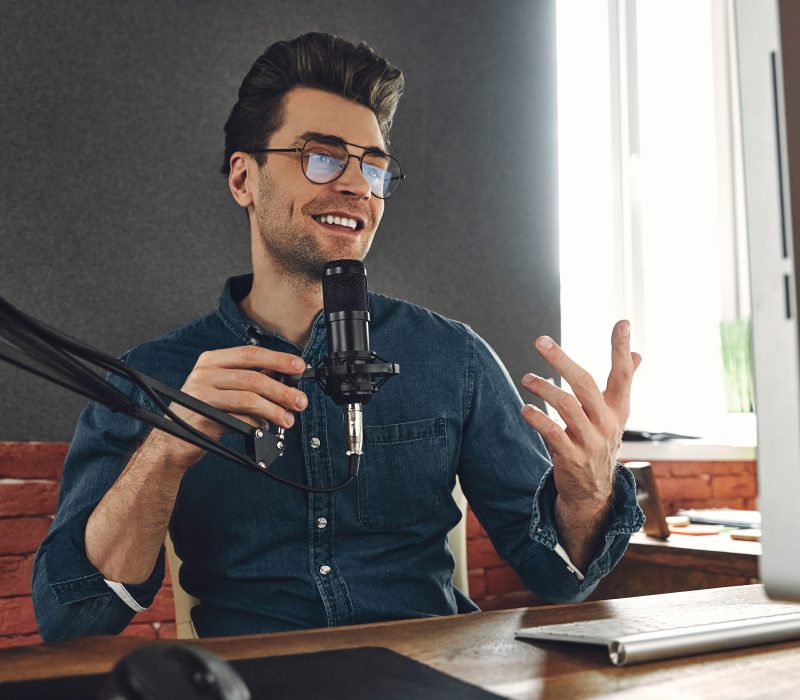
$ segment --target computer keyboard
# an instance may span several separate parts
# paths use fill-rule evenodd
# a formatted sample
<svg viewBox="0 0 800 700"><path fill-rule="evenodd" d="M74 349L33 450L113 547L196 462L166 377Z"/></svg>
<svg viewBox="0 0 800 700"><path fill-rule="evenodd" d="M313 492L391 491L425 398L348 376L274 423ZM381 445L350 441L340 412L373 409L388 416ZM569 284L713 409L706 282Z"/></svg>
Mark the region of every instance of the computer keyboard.
<svg viewBox="0 0 800 700"><path fill-rule="evenodd" d="M708 652L800 638L800 605L773 601L761 603L730 604L699 611L694 607L690 612L670 610L657 615L629 615L625 617L589 620L524 628L515 633L518 638L607 645L611 662L618 666L653 660Z"/></svg>

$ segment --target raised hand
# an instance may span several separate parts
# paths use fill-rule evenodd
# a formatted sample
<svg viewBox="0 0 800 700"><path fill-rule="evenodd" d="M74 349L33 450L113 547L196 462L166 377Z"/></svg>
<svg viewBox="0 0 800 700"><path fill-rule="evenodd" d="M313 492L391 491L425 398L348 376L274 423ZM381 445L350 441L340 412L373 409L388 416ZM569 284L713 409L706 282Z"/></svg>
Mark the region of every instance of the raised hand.
<svg viewBox="0 0 800 700"><path fill-rule="evenodd" d="M630 350L630 323L624 320L616 323L612 332L612 364L605 390L601 391L589 373L577 364L548 336L537 338L536 345L538 352L572 387L574 395L533 374L526 374L522 381L524 387L555 408L566 425L562 427L535 406L527 404L521 409L524 419L541 434L551 452L558 495L556 501L556 525L565 547L576 566L583 566L590 558L608 514L613 490L614 469L623 431L630 412L630 391L634 373L641 361L641 355Z"/></svg>

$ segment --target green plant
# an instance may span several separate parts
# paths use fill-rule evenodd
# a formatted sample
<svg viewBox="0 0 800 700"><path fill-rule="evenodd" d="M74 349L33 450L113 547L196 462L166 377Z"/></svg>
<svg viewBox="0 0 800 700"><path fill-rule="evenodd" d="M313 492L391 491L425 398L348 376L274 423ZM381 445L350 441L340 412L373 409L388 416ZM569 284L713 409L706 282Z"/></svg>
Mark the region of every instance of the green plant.
<svg viewBox="0 0 800 700"><path fill-rule="evenodd" d="M720 322L720 333L727 412L734 413L752 412L754 408L753 392L753 380L751 350L751 326L750 319L742 318Z"/></svg>

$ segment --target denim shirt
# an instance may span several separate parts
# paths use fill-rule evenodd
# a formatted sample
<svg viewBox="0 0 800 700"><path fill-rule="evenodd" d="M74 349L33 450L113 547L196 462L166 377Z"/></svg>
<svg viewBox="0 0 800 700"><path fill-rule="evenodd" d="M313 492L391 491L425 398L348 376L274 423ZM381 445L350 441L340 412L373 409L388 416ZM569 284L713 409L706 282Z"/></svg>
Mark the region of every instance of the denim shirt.
<svg viewBox="0 0 800 700"><path fill-rule="evenodd" d="M305 493L208 453L186 473L181 483L169 528L181 565L180 584L201 602L191 612L199 636L235 635L451 614L478 610L476 605L451 583L455 564L446 536L462 516L451 494L457 474L463 491L500 556L513 566L529 589L554 602L582 601L623 556L629 537L643 524L630 471L617 466L613 515L601 548L580 581L554 550L558 544L553 518L555 488L549 456L539 435L520 417L521 398L495 353L469 327L408 303L370 292L372 351L401 367L401 374L385 384L364 408L364 452L356 481L336 493ZM81 415L64 467L56 517L35 558L32 595L39 630L46 641L122 631L135 613L112 591L84 553L84 530L91 512L120 474L150 428L129 417L90 402ZM237 304L251 288L251 274L228 280L216 311L172 333L129 351L122 359L146 373L180 389L202 351L249 344L300 355L300 348L244 317ZM309 403L288 432L279 473L313 485L328 486L341 482L348 471L341 410L311 379L300 381ZM147 608L160 588L164 573L163 549L150 578L142 584L123 584L136 602ZM317 315L302 357L314 367L328 353L323 313ZM153 411L149 398L121 377L111 382ZM244 453L243 436L225 435L223 444Z"/></svg>

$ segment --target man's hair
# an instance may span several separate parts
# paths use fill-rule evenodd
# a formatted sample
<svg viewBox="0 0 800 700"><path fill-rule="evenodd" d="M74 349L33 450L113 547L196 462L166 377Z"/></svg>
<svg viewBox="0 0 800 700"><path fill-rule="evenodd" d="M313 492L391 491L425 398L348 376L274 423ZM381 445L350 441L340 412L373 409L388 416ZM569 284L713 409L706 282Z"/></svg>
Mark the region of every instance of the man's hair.
<svg viewBox="0 0 800 700"><path fill-rule="evenodd" d="M388 147L388 137L395 111L404 88L403 72L375 53L373 49L363 42L357 46L339 37L321 33L307 33L292 40L274 43L257 59L243 80L238 93L238 98L225 125L225 154L221 172L227 176L230 171L230 157L236 151L266 146L270 136L281 126L283 96L293 88L301 86L323 90L355 101L371 109L376 116L381 133ZM263 164L265 154L255 154L259 165Z"/></svg>

